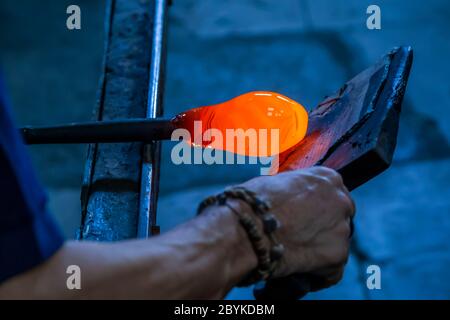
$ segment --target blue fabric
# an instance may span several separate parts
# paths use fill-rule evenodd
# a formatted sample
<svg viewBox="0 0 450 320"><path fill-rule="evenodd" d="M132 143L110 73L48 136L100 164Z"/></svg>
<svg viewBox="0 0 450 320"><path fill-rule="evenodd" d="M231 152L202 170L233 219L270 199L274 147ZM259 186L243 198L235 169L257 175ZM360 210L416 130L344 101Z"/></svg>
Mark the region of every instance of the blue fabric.
<svg viewBox="0 0 450 320"><path fill-rule="evenodd" d="M30 269L46 260L62 246L64 240L61 233L46 208L47 199L45 191L39 183L35 174L32 169L31 163L20 135L14 125L8 105L2 80L0 74L0 282Z"/></svg>

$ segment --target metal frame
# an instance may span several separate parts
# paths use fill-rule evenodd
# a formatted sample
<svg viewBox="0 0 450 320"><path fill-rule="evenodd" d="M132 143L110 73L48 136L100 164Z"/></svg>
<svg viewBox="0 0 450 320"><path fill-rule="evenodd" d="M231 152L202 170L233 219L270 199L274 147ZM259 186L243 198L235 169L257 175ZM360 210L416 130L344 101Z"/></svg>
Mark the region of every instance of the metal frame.
<svg viewBox="0 0 450 320"><path fill-rule="evenodd" d="M140 118L144 119L155 118L162 114L162 100L164 85L165 41L168 0L108 0L106 15L106 35L104 61L95 116L96 121L124 120L132 118ZM82 220L78 238L102 241L112 241L140 237L146 237L156 229L156 204L158 193L160 146L156 141L146 145L138 142L110 144L90 144L88 151L81 194Z"/></svg>
<svg viewBox="0 0 450 320"><path fill-rule="evenodd" d="M151 234L160 233L156 223L156 215L159 184L161 142L156 141L151 144L145 145L143 153L143 160L141 168L141 186L137 234L137 238L146 238ZM147 118L155 118L162 115L163 110L164 72L166 53L167 4L167 0L155 0L155 17L154 21L153 34L151 63L149 80L149 84L147 108Z"/></svg>

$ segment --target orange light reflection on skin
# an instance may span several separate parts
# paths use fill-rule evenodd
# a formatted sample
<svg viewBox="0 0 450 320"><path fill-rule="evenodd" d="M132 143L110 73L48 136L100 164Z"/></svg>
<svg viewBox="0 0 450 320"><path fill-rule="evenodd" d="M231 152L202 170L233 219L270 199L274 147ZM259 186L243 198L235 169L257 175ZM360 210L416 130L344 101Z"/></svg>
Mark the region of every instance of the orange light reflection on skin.
<svg viewBox="0 0 450 320"><path fill-rule="evenodd" d="M281 153L298 143L306 134L308 122L308 114L303 106L290 98L274 92L262 91L256 91L243 94L223 103L191 109L174 117L172 121L177 128L183 128L188 130L192 138L191 144L197 141L202 141L202 146L228 151L247 156L273 156L272 147L273 142L278 144L277 153ZM234 143L227 142L226 129L254 129L258 134L256 135L258 147L250 147L248 138L246 141L244 150L237 150L237 136L233 137ZM212 128L217 129L222 133L223 141L217 141L213 138L208 140L202 139L204 132ZM261 140L259 134L261 129L267 129L266 140L267 146L260 147ZM278 141L272 141L271 129L279 129L279 136ZM194 121L202 121L202 127L200 132L194 132ZM201 131L201 137L198 136Z"/></svg>

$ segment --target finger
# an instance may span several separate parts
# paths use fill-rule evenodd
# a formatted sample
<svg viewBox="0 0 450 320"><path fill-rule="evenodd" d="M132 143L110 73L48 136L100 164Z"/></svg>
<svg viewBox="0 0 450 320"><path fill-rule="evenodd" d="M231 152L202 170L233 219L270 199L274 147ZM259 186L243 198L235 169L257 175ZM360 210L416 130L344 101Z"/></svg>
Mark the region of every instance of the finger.
<svg viewBox="0 0 450 320"><path fill-rule="evenodd" d="M333 169L323 166L314 166L308 169L308 170L314 174L329 178L331 180L335 180L337 183L341 177L339 173Z"/></svg>
<svg viewBox="0 0 450 320"><path fill-rule="evenodd" d="M356 205L354 199L352 197L350 192L344 184L342 190L346 195L347 196L349 201L350 201L350 205L353 213L352 216L353 217L356 213Z"/></svg>
<svg viewBox="0 0 450 320"><path fill-rule="evenodd" d="M334 285L338 283L342 279L344 272L344 266L340 266L335 268L328 268L310 275L310 281L311 291L316 291L324 289Z"/></svg>
<svg viewBox="0 0 450 320"><path fill-rule="evenodd" d="M333 184L334 185L341 188L344 185L342 176L335 170L328 167L322 166L314 166L313 169L315 173L325 177L329 179Z"/></svg>
<svg viewBox="0 0 450 320"><path fill-rule="evenodd" d="M331 286L336 284L340 282L343 277L344 273L344 266L340 266L342 267L335 269L333 273L329 274L327 278L326 279L329 285Z"/></svg>
<svg viewBox="0 0 450 320"><path fill-rule="evenodd" d="M342 206L344 210L345 215L352 218L356 215L355 214L356 210L355 203L350 194L345 192L346 191L338 191L338 195L340 203Z"/></svg>
<svg viewBox="0 0 450 320"><path fill-rule="evenodd" d="M349 216L346 219L346 231L347 237L349 240L352 236L354 232L354 225L353 218Z"/></svg>
<svg viewBox="0 0 450 320"><path fill-rule="evenodd" d="M322 186L324 185L328 185L340 190L342 189L343 185L342 179L339 174L335 171L326 167L322 167L318 166L319 167L313 167L306 169L301 170L299 173L303 178L303 182L306 181L310 185L316 185L318 184Z"/></svg>
<svg viewBox="0 0 450 320"><path fill-rule="evenodd" d="M351 237L352 231L352 222L351 224L352 219L350 216L346 216L342 221L341 220L335 230L339 236L342 236L341 240L344 240L349 241L347 240Z"/></svg>
<svg viewBox="0 0 450 320"><path fill-rule="evenodd" d="M350 230L349 239L352 238L354 231L354 225L353 218L350 218Z"/></svg>

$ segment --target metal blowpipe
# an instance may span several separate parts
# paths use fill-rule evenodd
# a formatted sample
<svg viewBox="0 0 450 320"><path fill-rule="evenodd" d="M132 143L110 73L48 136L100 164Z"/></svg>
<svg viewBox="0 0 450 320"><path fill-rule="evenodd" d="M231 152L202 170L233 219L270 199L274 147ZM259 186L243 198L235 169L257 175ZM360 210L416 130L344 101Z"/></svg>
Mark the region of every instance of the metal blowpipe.
<svg viewBox="0 0 450 320"><path fill-rule="evenodd" d="M78 123L72 123L64 125L54 126L36 127L28 126L20 129L22 136L27 144L70 144L93 143L109 143L132 142L144 142L148 143L157 140L166 140L171 138L171 134L176 128L170 120L164 119L128 119L124 120L101 121Z"/></svg>

